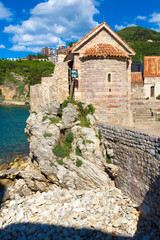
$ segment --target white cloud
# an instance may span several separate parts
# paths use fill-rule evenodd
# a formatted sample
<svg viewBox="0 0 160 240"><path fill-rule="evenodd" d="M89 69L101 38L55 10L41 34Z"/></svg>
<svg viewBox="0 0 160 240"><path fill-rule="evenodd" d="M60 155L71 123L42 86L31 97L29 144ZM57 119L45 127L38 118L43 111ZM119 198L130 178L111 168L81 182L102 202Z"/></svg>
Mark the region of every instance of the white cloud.
<svg viewBox="0 0 160 240"><path fill-rule="evenodd" d="M136 24L132 24L122 25L117 25L117 24L114 26L117 31L118 29L118 31L128 27L132 27L137 25Z"/></svg>
<svg viewBox="0 0 160 240"><path fill-rule="evenodd" d="M5 20L10 21L11 20L11 16L13 15L10 10L10 9L5 7L1 1L0 4L0 20Z"/></svg>
<svg viewBox="0 0 160 240"><path fill-rule="evenodd" d="M146 21L147 17L145 16L137 16L136 19L138 20L142 20Z"/></svg>
<svg viewBox="0 0 160 240"><path fill-rule="evenodd" d="M151 18L149 20L150 23L154 23L155 24L155 28L152 29L159 32L160 32L160 13L153 13L152 15L151 13Z"/></svg>
<svg viewBox="0 0 160 240"><path fill-rule="evenodd" d="M0 49L2 49L7 48L2 44L0 44Z"/></svg>
<svg viewBox="0 0 160 240"><path fill-rule="evenodd" d="M95 6L103 0L80 0L48 0L45 2L43 2L34 7L31 11L31 16L28 20L24 21L19 25L10 25L4 28L4 32L11 34L13 34L11 40L14 44L11 50L19 49L20 52L22 48L24 52L31 48L34 49L41 48L45 46L49 46L52 47L58 44L62 44L65 40L71 41L75 41L81 38L98 24L93 18L95 14L99 14L99 10Z"/></svg>

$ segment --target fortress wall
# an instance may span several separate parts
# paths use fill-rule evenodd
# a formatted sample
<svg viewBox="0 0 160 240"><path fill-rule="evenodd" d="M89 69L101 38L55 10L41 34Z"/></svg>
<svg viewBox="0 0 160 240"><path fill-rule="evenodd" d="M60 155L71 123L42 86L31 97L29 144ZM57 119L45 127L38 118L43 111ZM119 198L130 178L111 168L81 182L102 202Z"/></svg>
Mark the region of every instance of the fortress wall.
<svg viewBox="0 0 160 240"><path fill-rule="evenodd" d="M57 63L55 67L54 74L53 73L51 77L46 77L42 78L42 82L41 84L37 84L33 86L30 87L30 103L31 111L41 112L41 106L48 102L55 100L61 103L67 98L69 93L68 88L68 64L66 63Z"/></svg>
<svg viewBox="0 0 160 240"><path fill-rule="evenodd" d="M143 133L136 131L120 127L105 125L99 122L98 126L100 127L102 134L104 138L108 143L114 154L113 163L119 167L119 171L118 175L116 179L116 186L122 190L126 194L130 196L140 207L144 216L151 217L160 228L160 162L160 137L153 137Z"/></svg>

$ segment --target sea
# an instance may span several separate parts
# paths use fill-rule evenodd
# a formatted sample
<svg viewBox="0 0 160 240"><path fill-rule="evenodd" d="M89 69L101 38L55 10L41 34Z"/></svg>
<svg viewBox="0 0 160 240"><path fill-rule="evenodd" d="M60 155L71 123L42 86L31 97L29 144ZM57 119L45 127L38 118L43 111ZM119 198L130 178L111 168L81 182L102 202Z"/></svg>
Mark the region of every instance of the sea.
<svg viewBox="0 0 160 240"><path fill-rule="evenodd" d="M26 125L26 121L29 115L29 107L27 106L4 105L3 105L0 105L0 164L2 164L8 162L13 161L13 159L20 155L24 155L29 153L29 145L27 139L27 137L24 131Z"/></svg>

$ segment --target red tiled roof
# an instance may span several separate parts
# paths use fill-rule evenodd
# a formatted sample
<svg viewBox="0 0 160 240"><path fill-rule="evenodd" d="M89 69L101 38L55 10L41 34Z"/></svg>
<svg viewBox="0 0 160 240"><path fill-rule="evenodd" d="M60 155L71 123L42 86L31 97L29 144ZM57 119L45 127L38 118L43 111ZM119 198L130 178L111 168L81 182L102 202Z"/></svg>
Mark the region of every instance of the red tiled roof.
<svg viewBox="0 0 160 240"><path fill-rule="evenodd" d="M58 51L57 50L57 54L63 54L68 55L71 50L73 47L71 47L66 49L62 49Z"/></svg>
<svg viewBox="0 0 160 240"><path fill-rule="evenodd" d="M145 56L144 59L144 77L160 77L160 56Z"/></svg>
<svg viewBox="0 0 160 240"><path fill-rule="evenodd" d="M116 57L129 58L129 56L122 51L118 49L119 48L113 46L109 44L106 44L100 43L94 46L89 49L86 49L83 56L80 58L101 57Z"/></svg>
<svg viewBox="0 0 160 240"><path fill-rule="evenodd" d="M132 84L137 83L143 83L142 72L132 72L131 75L131 82Z"/></svg>

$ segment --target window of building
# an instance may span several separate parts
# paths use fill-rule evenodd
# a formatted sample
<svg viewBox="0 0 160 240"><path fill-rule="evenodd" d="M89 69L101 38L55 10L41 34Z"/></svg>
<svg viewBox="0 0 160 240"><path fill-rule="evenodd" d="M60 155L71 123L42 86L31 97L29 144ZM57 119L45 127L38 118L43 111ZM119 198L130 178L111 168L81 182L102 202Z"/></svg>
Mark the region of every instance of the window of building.
<svg viewBox="0 0 160 240"><path fill-rule="evenodd" d="M108 82L111 82L111 75L112 74L108 73Z"/></svg>
<svg viewBox="0 0 160 240"><path fill-rule="evenodd" d="M150 97L154 97L154 87L153 85L150 89Z"/></svg>

